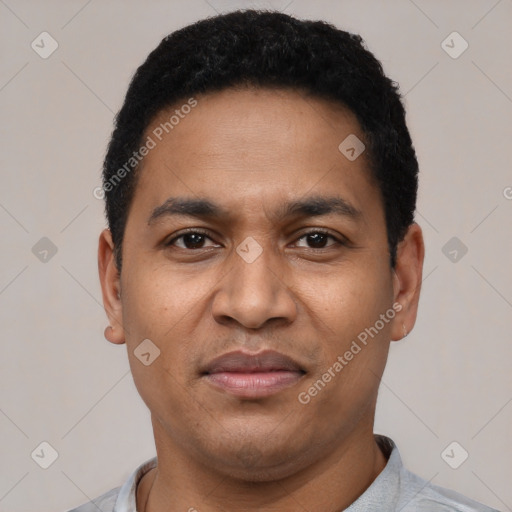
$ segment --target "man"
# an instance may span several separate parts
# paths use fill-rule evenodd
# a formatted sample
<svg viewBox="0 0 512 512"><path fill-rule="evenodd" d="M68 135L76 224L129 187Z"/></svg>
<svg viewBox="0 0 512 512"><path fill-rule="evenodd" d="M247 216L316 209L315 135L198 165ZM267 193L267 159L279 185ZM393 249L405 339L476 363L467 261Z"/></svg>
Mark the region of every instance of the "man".
<svg viewBox="0 0 512 512"><path fill-rule="evenodd" d="M421 229L414 221L418 167L397 88L359 38L322 22L301 21L277 12L240 11L201 21L167 36L136 72L118 117L105 161L103 181L109 227L99 239L99 269L105 307L110 323L104 334L111 343L126 344L136 387L151 413L157 456L139 467L124 485L79 508L74 512L275 511L482 511L491 509L427 482L405 470L392 440L372 434L377 394L391 341L404 338L415 324L421 283L424 248Z"/></svg>

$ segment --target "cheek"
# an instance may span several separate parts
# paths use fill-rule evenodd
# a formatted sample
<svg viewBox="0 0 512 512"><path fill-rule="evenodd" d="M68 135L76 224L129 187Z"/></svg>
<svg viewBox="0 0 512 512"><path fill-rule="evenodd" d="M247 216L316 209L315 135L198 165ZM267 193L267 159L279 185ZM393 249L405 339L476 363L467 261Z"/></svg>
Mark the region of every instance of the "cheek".
<svg viewBox="0 0 512 512"><path fill-rule="evenodd" d="M154 271L133 273L130 279L125 284L124 288L126 300L123 300L123 323L130 366L135 384L141 397L151 411L178 411L184 395L185 371L187 367L187 341L192 338L187 330L191 327L189 319L197 307L199 291L183 285L170 278L170 272Z"/></svg>
<svg viewBox="0 0 512 512"><path fill-rule="evenodd" d="M365 264L347 266L324 276L315 278L314 286L309 278L310 288L304 293L305 302L314 312L317 317L324 325L324 330L342 335L340 339L346 339L347 336L356 336L361 330L374 324L380 314L385 312L391 305L389 301L392 296L391 280L387 277L386 270Z"/></svg>
<svg viewBox="0 0 512 512"><path fill-rule="evenodd" d="M322 362L317 371L304 385L302 399L311 401L305 411L313 415L331 418L334 424L343 425L350 417L354 423L362 416L370 412L373 397L376 396L379 380L385 366L389 345L389 336L392 319L394 315L389 299L389 283L385 280L380 281L377 273L371 275L368 270L364 275L354 271L349 279L347 274L337 282L330 282L316 301L318 327L316 328L317 338L323 349ZM323 427L327 431L335 428L330 424ZM381 315L391 311L384 319L388 321L381 320Z"/></svg>
<svg viewBox="0 0 512 512"><path fill-rule="evenodd" d="M175 270L167 269L165 265L152 269L133 272L123 285L127 299L123 304L123 316L124 324L128 329L127 340L141 336L165 342L167 338L172 337L175 327L179 329L180 321L199 306L200 301L205 292L201 284L185 277ZM141 269L145 265L138 265Z"/></svg>
<svg viewBox="0 0 512 512"><path fill-rule="evenodd" d="M207 275L193 276L171 269L166 265L160 265L150 271L143 271L132 272L129 278L123 284L125 300L123 300L123 321L126 343L135 380L140 379L141 386L151 386L156 390L159 386L175 388L176 382L188 384L191 377L190 373L191 361L203 345L197 342L202 338L199 333L208 312L208 301L204 299L215 283L214 276L209 279ZM147 339L157 347L153 349L159 355L150 366L146 367L137 359L136 354L142 352L138 347ZM139 270L145 266L139 265Z"/></svg>

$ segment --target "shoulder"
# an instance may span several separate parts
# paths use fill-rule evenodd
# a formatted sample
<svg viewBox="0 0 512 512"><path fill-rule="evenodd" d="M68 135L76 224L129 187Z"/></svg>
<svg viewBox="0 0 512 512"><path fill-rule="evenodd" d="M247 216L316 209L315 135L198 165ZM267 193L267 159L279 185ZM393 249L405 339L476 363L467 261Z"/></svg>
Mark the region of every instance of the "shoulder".
<svg viewBox="0 0 512 512"><path fill-rule="evenodd" d="M406 512L498 512L497 510L486 506L450 489L444 488L430 483L404 468L403 468L400 476L402 491L398 510Z"/></svg>
<svg viewBox="0 0 512 512"><path fill-rule="evenodd" d="M95 499L67 512L113 512L121 487L117 487L109 491Z"/></svg>
<svg viewBox="0 0 512 512"><path fill-rule="evenodd" d="M136 468L122 486L117 487L109 491L95 499L78 507L67 512L126 512L136 510L136 494L137 486L142 477L151 469L157 466L157 457L153 457Z"/></svg>

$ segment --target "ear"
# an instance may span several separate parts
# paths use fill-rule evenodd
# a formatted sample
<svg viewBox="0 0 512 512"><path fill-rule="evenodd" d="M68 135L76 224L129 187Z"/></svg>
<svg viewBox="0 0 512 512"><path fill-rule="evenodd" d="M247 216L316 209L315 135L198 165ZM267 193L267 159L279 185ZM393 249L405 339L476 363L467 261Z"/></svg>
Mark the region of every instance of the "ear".
<svg viewBox="0 0 512 512"><path fill-rule="evenodd" d="M396 262L393 279L394 303L399 303L401 308L394 318L391 336L391 340L396 341L402 339L413 329L416 319L422 280L422 275L424 256L425 251L422 230L418 224L414 223L409 226L403 240L398 245Z"/></svg>
<svg viewBox="0 0 512 512"><path fill-rule="evenodd" d="M125 342L124 330L122 324L122 302L120 296L121 292L120 287L120 277L115 260L114 253L114 245L111 234L110 229L104 229L100 235L99 239L98 254L98 267L104 307L110 323L110 327L105 330L105 338L109 341L116 344L121 344Z"/></svg>

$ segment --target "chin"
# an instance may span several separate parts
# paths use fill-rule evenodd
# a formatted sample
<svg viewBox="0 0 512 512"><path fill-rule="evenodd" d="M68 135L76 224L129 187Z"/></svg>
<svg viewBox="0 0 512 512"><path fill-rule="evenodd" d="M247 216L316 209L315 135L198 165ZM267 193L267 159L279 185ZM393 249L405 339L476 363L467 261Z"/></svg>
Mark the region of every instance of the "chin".
<svg viewBox="0 0 512 512"><path fill-rule="evenodd" d="M222 440L220 445L216 445L216 453L209 453L207 465L214 468L220 473L234 479L246 482L268 482L283 479L297 472L304 464L305 447L296 443L288 444L289 440L295 437L290 435L280 445L278 439L274 438L274 445L269 443L269 435L261 440L238 439Z"/></svg>

